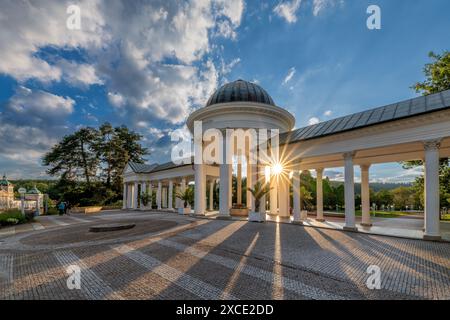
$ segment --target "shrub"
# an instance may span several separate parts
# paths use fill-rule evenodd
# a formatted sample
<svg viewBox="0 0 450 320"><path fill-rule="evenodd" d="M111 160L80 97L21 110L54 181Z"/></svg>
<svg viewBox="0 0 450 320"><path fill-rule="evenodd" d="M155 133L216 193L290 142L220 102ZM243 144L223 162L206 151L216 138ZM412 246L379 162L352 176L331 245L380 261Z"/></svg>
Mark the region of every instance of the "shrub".
<svg viewBox="0 0 450 320"><path fill-rule="evenodd" d="M57 215L59 213L56 207L49 207L47 211L46 215Z"/></svg>
<svg viewBox="0 0 450 320"><path fill-rule="evenodd" d="M20 210L16 209L9 209L0 214L0 225L3 226L19 224L24 223L28 221L26 217L23 216Z"/></svg>
<svg viewBox="0 0 450 320"><path fill-rule="evenodd" d="M15 218L10 218L6 219L6 222L9 224L14 225L19 223L19 220Z"/></svg>

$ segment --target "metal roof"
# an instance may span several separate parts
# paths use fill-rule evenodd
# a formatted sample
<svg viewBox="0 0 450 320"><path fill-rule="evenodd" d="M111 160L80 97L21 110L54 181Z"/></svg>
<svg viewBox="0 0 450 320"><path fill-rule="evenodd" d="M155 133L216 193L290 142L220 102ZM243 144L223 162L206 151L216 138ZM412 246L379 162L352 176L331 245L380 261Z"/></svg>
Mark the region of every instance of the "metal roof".
<svg viewBox="0 0 450 320"><path fill-rule="evenodd" d="M211 96L206 104L206 107L216 104L222 103L237 102L243 101L248 102L255 102L275 106L274 102L270 95L260 86L254 83L239 79L233 82L228 83L224 85L215 91Z"/></svg>
<svg viewBox="0 0 450 320"><path fill-rule="evenodd" d="M13 185L7 180L6 173L5 175L4 173L3 178L4 179L0 180L0 185L3 186L8 186Z"/></svg>
<svg viewBox="0 0 450 320"><path fill-rule="evenodd" d="M152 164L150 165L131 162L128 163L133 172L138 173L152 173L162 171L179 167L186 166L183 164L184 165L179 165L175 164L171 161L163 164ZM192 162L193 164L193 160L192 158Z"/></svg>
<svg viewBox="0 0 450 320"><path fill-rule="evenodd" d="M422 96L376 108L345 116L294 130L286 133L280 134L280 144L290 143L312 139L365 127L373 125L392 121L450 108L450 90L446 90L438 93Z"/></svg>
<svg viewBox="0 0 450 320"><path fill-rule="evenodd" d="M133 172L138 173L148 173L152 171L158 164L154 164L150 165L140 163L130 162L128 164L133 171Z"/></svg>

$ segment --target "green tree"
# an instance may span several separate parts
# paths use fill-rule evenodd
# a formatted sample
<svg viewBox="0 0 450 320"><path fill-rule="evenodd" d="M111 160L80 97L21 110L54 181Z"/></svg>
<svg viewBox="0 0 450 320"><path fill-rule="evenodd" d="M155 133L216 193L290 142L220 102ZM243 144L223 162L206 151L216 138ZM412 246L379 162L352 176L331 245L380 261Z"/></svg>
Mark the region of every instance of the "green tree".
<svg viewBox="0 0 450 320"><path fill-rule="evenodd" d="M53 199L63 199L74 204L86 205L95 204L109 204L119 200L122 192L122 173L128 161L142 163L147 150L139 144L142 136L123 126L113 128L109 123L105 123L98 129L88 127L80 129L73 133L62 138L42 159L43 165L48 166L48 174L59 177L59 182L48 190Z"/></svg>
<svg viewBox="0 0 450 320"><path fill-rule="evenodd" d="M430 51L429 56L432 60L430 63L426 64L423 70L426 78L423 82L416 83L412 88L423 95L427 95L450 89L450 52L445 51L440 55ZM449 159L445 158L440 160L440 203L441 207L449 207L450 203L447 195L450 194L450 176ZM414 198L415 205L419 203L423 206L424 179L422 175L421 177L416 178L414 186L418 194ZM407 161L401 163L404 168L407 169L423 165L423 162L419 160Z"/></svg>
<svg viewBox="0 0 450 320"><path fill-rule="evenodd" d="M392 204L394 199L394 197L392 193L389 190L383 189L375 193L374 199L372 200L377 206L379 209L381 206L385 206L386 207Z"/></svg>
<svg viewBox="0 0 450 320"><path fill-rule="evenodd" d="M410 207L414 204L414 195L415 191L414 188L401 186L391 191L391 192L393 196L393 202L395 206L396 209L404 210L407 206Z"/></svg>
<svg viewBox="0 0 450 320"><path fill-rule="evenodd" d="M144 161L143 156L147 154L147 149L142 147L139 142L141 140L142 136L130 130L124 126L113 128L111 124L107 122L100 126L98 135L94 147L100 162L101 177L105 182L107 187L111 187L113 184L113 189L118 192L120 192L122 183L121 178L122 173L127 163L131 161L138 163L143 163Z"/></svg>
<svg viewBox="0 0 450 320"><path fill-rule="evenodd" d="M63 137L62 141L57 144L47 153L43 156L43 165L51 167L46 171L50 175L59 175L66 180L73 180L76 178L80 177L86 182L88 189L91 185L91 179L95 176L97 168L99 162L94 148L94 144L97 138L98 133L96 129L88 127L87 128L83 128L70 135Z"/></svg>
<svg viewBox="0 0 450 320"><path fill-rule="evenodd" d="M426 95L450 89L450 52L445 51L441 54L437 54L433 52L428 53L430 58L431 58L432 62L425 65L423 71L426 77L425 81L416 83L412 88L414 88L416 92Z"/></svg>
<svg viewBox="0 0 450 320"><path fill-rule="evenodd" d="M148 155L148 150L141 146L140 142L143 136L131 130L129 130L126 126L114 127L114 136L112 146L111 179L116 189L120 192L122 185L122 174L126 164L130 161L137 163L144 163L144 155Z"/></svg>

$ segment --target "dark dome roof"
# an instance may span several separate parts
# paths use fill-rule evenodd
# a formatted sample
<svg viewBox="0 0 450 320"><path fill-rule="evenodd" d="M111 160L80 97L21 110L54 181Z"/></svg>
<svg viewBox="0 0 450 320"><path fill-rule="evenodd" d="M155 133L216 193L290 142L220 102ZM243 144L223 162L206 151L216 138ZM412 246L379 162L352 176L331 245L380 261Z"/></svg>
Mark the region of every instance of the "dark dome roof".
<svg viewBox="0 0 450 320"><path fill-rule="evenodd" d="M205 107L221 103L237 102L241 101L248 102L253 102L271 105L276 106L273 100L267 92L263 88L256 84L246 81L240 79L233 82L228 83L224 85L214 92L209 99Z"/></svg>

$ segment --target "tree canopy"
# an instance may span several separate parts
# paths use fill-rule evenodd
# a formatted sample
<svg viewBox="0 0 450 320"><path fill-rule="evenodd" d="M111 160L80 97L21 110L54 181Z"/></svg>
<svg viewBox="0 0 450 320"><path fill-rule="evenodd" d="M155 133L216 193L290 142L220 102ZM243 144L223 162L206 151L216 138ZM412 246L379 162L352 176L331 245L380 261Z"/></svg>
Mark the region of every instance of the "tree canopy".
<svg viewBox="0 0 450 320"><path fill-rule="evenodd" d="M142 136L124 126L114 127L109 123L104 123L99 128L85 127L65 136L44 155L42 162L44 166L48 166L47 173L52 176L58 176L59 182L55 187L53 194L72 202L77 203L84 201L96 204L120 200L122 189L122 180L121 175L128 161L143 163L143 157L147 154L147 149L142 147L140 143Z"/></svg>
<svg viewBox="0 0 450 320"><path fill-rule="evenodd" d="M423 70L426 78L423 82L416 83L413 87L417 93L418 91L423 95L427 95L450 89L450 52L445 51L440 55L430 51L429 56L432 60L430 63L426 64ZM449 159L445 158L440 160L440 168L439 172L440 178L440 203L441 207L450 207L450 176ZM415 184L416 196L423 205L424 181L423 175L416 178ZM408 169L422 165L424 164L421 160L414 160L402 162L402 166L406 169Z"/></svg>
<svg viewBox="0 0 450 320"><path fill-rule="evenodd" d="M417 82L413 87L415 91L424 95L428 95L434 93L450 89L450 52L445 51L441 54L437 54L433 52L429 52L429 56L433 62L426 64L423 70L426 78L423 82Z"/></svg>

